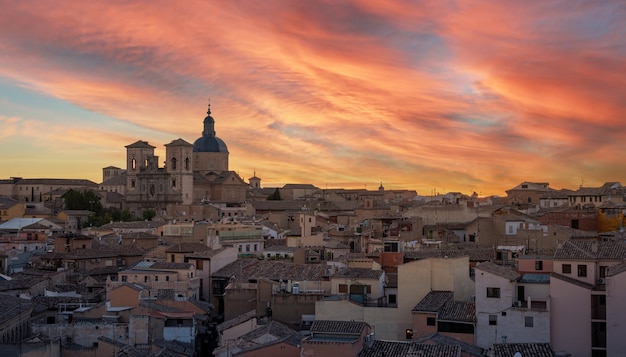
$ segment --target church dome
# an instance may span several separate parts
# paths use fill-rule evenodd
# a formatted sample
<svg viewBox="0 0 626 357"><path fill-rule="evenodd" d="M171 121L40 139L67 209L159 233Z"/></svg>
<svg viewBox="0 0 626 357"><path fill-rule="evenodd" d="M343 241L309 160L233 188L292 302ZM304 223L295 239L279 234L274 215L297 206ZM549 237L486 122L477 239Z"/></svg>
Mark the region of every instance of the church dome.
<svg viewBox="0 0 626 357"><path fill-rule="evenodd" d="M214 127L215 122L211 115L210 104L204 122L204 129L202 133L202 137L198 138L193 145L193 152L214 152L229 153L226 144L219 138L215 136L215 132Z"/></svg>

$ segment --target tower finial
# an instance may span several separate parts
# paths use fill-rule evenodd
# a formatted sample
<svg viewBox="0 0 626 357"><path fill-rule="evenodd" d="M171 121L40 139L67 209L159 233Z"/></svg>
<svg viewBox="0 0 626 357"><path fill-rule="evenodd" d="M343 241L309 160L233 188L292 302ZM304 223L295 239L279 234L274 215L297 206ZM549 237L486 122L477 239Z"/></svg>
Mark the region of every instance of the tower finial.
<svg viewBox="0 0 626 357"><path fill-rule="evenodd" d="M211 114L210 105L211 105L210 102L210 96L208 99L208 107L207 114L209 115Z"/></svg>

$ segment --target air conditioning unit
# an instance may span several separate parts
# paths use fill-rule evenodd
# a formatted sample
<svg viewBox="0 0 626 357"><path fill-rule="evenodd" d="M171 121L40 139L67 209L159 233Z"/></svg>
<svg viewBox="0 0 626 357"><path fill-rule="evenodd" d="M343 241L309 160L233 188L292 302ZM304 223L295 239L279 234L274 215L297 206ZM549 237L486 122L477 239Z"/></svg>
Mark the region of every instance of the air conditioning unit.
<svg viewBox="0 0 626 357"><path fill-rule="evenodd" d="M607 281L603 278L599 278L597 281L598 284L605 284L606 282Z"/></svg>
<svg viewBox="0 0 626 357"><path fill-rule="evenodd" d="M515 301L513 304L514 307L522 307L522 301Z"/></svg>

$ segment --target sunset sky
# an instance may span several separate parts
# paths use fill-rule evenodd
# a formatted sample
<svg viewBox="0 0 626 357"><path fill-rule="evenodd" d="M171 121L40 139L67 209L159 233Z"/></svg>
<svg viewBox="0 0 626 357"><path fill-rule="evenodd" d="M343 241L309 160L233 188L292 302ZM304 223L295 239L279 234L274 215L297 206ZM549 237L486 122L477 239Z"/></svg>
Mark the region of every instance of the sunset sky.
<svg viewBox="0 0 626 357"><path fill-rule="evenodd" d="M142 139L157 147L156 154L164 161L164 145L179 137L191 143L200 136L209 98L217 135L228 144L231 168L246 180L256 172L265 188L290 183L310 183L322 188L377 188L381 181L386 189L412 189L423 195L453 191L496 196L524 181L549 182L551 187L575 189L580 185L599 186L608 181L626 182L626 3L622 1L339 1L266 0L262 1L0 1L0 178L82 178L101 183L103 166L125 167L125 146Z"/></svg>

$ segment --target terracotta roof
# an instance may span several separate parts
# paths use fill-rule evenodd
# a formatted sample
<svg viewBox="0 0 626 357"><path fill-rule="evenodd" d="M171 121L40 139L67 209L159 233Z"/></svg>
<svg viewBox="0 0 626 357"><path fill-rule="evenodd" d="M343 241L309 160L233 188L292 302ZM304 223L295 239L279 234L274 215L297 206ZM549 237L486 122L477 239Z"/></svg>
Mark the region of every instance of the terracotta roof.
<svg viewBox="0 0 626 357"><path fill-rule="evenodd" d="M247 282L262 278L266 278L274 281L285 280L315 281L322 280L326 273L325 266L317 264L298 264L280 261L260 261L256 259L240 259L229 264L211 275L212 277L233 278L235 282Z"/></svg>
<svg viewBox="0 0 626 357"><path fill-rule="evenodd" d="M456 345L434 344L414 343L410 342L377 340L369 347L364 347L356 357L369 357L392 356L408 356L431 357L458 357L461 353L461 348Z"/></svg>
<svg viewBox="0 0 626 357"><path fill-rule="evenodd" d="M239 351L233 352L231 356L236 356L240 354L244 354L251 351L256 350L279 343L286 343L296 347L300 345L303 337L296 331L278 322L271 320L266 325L261 325L257 328L237 338L235 345L230 345L229 348L242 349Z"/></svg>
<svg viewBox="0 0 626 357"><path fill-rule="evenodd" d="M578 240L568 240L563 243L561 247L556 250L554 255L554 259L563 260L622 260L626 259L626 246L622 243L614 241L579 240Z"/></svg>
<svg viewBox="0 0 626 357"><path fill-rule="evenodd" d="M315 320L311 326L310 330L312 334L316 333L333 334L361 334L367 325L367 323L362 321L346 321L324 320Z"/></svg>
<svg viewBox="0 0 626 357"><path fill-rule="evenodd" d="M379 279L384 272L381 270L374 270L366 268L343 268L331 276L334 278L342 278L359 279L357 278L366 279Z"/></svg>
<svg viewBox="0 0 626 357"><path fill-rule="evenodd" d="M250 320L257 317L256 314L256 310L250 310L249 312L241 314L229 320L225 321L216 326L218 332L222 332L225 330L238 325L242 323Z"/></svg>
<svg viewBox="0 0 626 357"><path fill-rule="evenodd" d="M494 274L508 279L511 281L515 280L520 277L520 274L516 271L508 267L506 267L490 262L484 262L479 265L476 265L475 268L476 270L480 270Z"/></svg>
<svg viewBox="0 0 626 357"><path fill-rule="evenodd" d="M222 248L218 249L211 249L203 251L199 251L187 254L185 254L186 259L187 258L203 258L207 259L219 254L219 253L223 252L227 249L225 248Z"/></svg>
<svg viewBox="0 0 626 357"><path fill-rule="evenodd" d="M155 228L163 226L169 224L165 221L134 221L130 222L112 222L104 225L98 228L99 230L114 229L140 229L144 228L146 229L151 228Z"/></svg>
<svg viewBox="0 0 626 357"><path fill-rule="evenodd" d="M463 322L476 323L475 312L475 303L466 301L448 301L439 311L438 320L446 321Z"/></svg>
<svg viewBox="0 0 626 357"><path fill-rule="evenodd" d="M438 332L415 339L415 342L420 343L431 343L443 345L452 345L459 346L462 352L474 356L481 357L485 355L485 350L482 348L477 346L451 337Z"/></svg>
<svg viewBox="0 0 626 357"><path fill-rule="evenodd" d="M27 300L7 295L0 294L0 325L2 325L7 321L17 316L23 312L27 310L32 309L34 304Z"/></svg>
<svg viewBox="0 0 626 357"><path fill-rule="evenodd" d="M166 250L166 253L191 253L211 250L211 248L204 244L200 243L178 243L173 245Z"/></svg>
<svg viewBox="0 0 626 357"><path fill-rule="evenodd" d="M477 248L473 249L458 249L442 250L428 249L417 251L404 252L404 260L407 261L434 258L442 258L446 257L453 258L465 256L468 256L470 261L488 261L492 259L494 254L493 249L481 248Z"/></svg>
<svg viewBox="0 0 626 357"><path fill-rule="evenodd" d="M518 352L523 356L540 357L552 357L557 356L549 343L507 343L505 344L493 344L493 357L509 357L514 356L515 353Z"/></svg>
<svg viewBox="0 0 626 357"><path fill-rule="evenodd" d="M444 304L453 299L453 292L449 291L431 291L411 310L414 312L438 312L442 308Z"/></svg>

